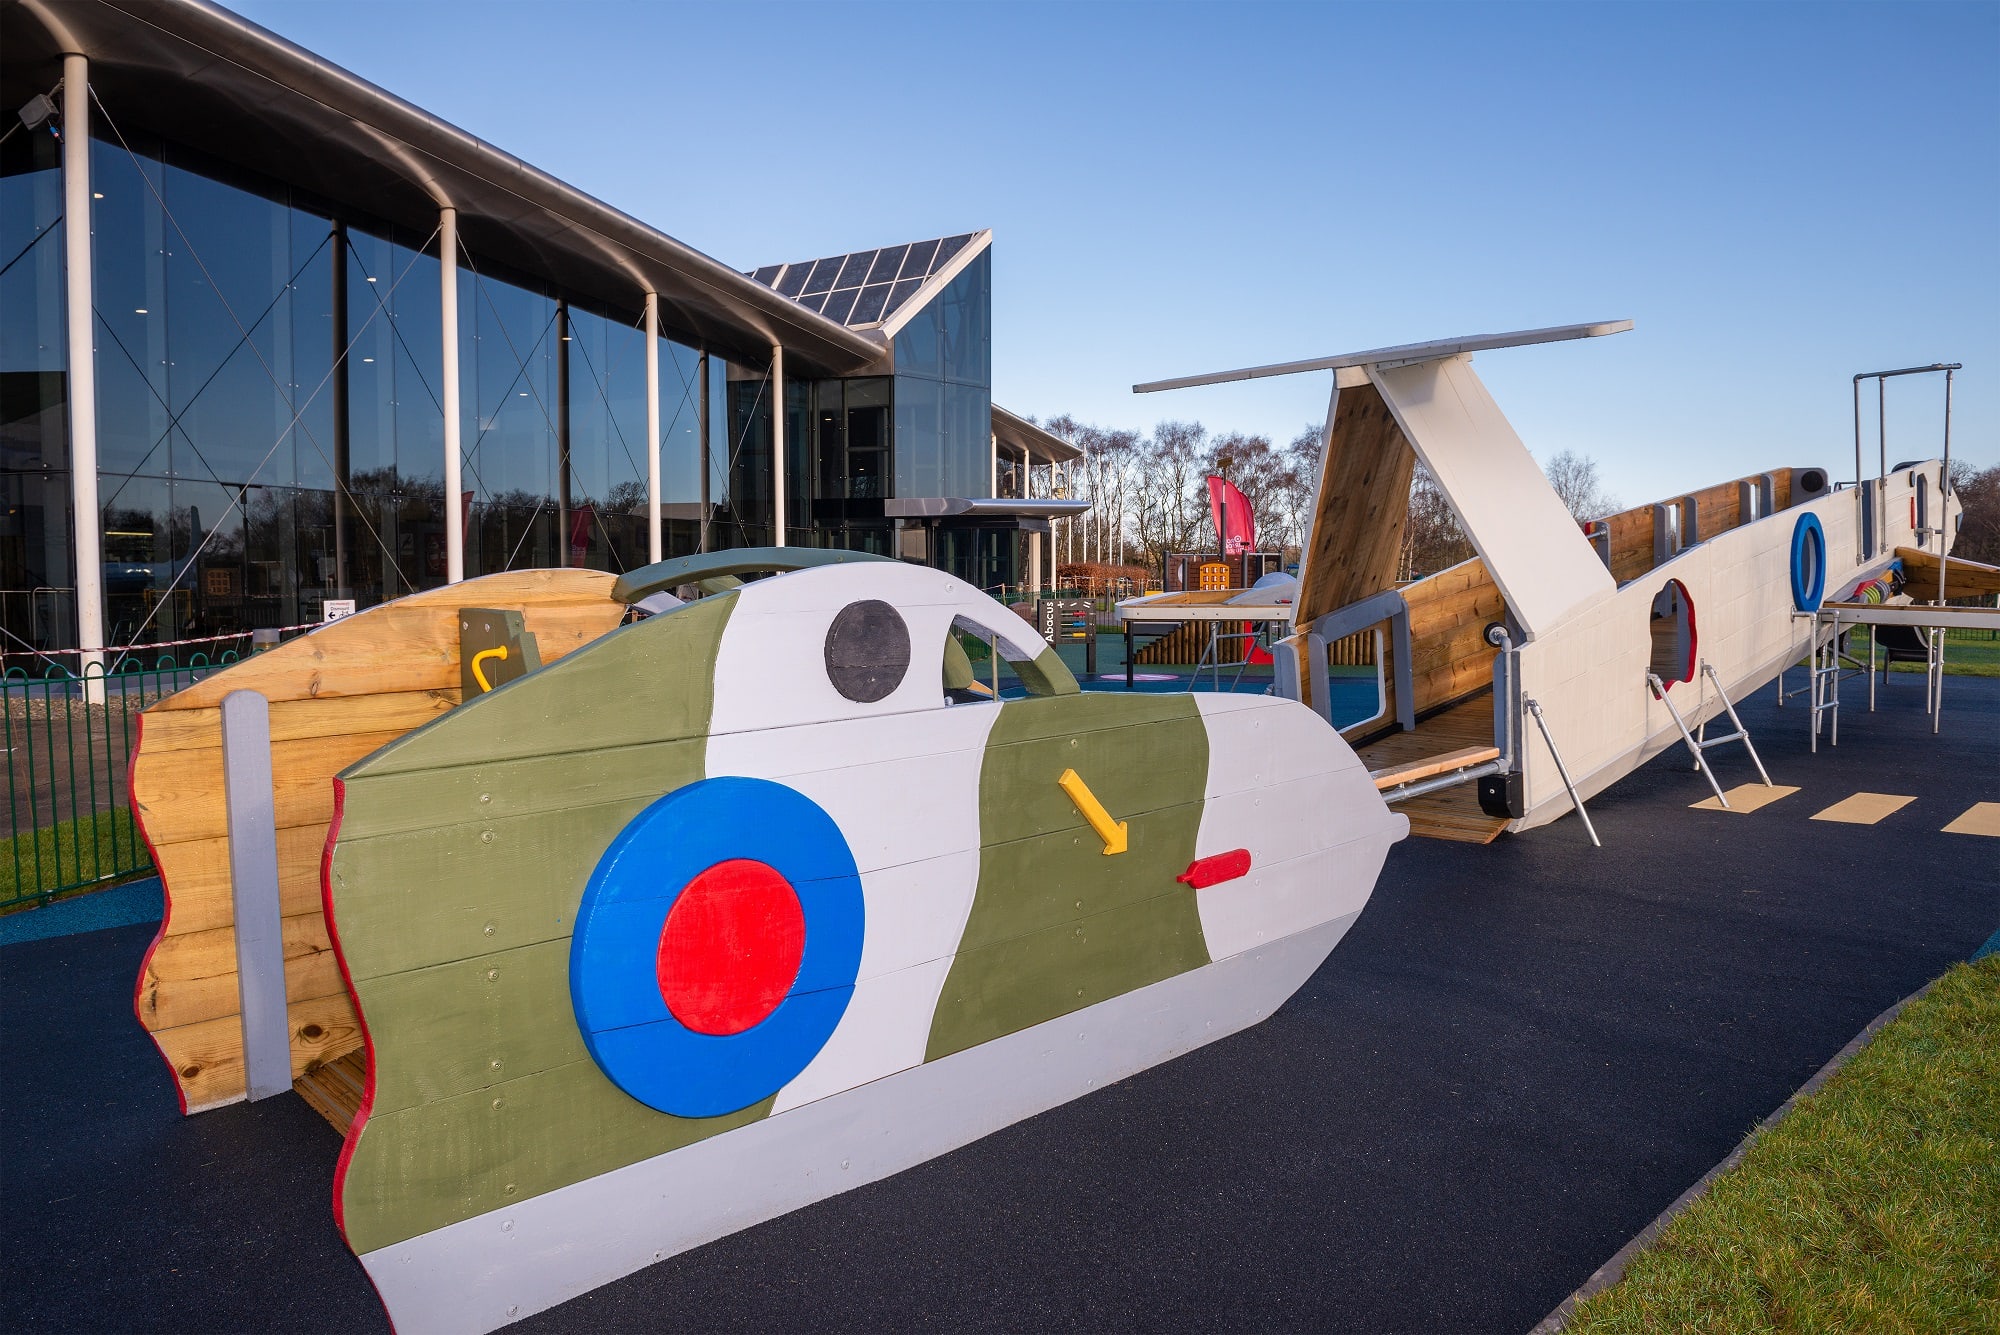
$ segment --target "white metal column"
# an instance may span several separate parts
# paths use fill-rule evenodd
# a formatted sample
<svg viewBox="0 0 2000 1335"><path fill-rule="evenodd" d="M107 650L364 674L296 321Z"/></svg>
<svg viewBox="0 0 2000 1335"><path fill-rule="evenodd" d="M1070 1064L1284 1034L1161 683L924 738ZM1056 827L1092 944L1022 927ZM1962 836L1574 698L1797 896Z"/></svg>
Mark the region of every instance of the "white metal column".
<svg viewBox="0 0 2000 1335"><path fill-rule="evenodd" d="M447 206L440 209L439 241L441 282L442 395L447 583L457 583L464 579L464 548L461 450L458 294L458 234L455 208ZM567 534L558 535L559 542L567 542Z"/></svg>
<svg viewBox="0 0 2000 1335"><path fill-rule="evenodd" d="M644 314L648 462L648 503L649 561L655 563L663 560L661 482L661 461L658 338L658 294L649 290L645 295Z"/></svg>
<svg viewBox="0 0 2000 1335"><path fill-rule="evenodd" d="M94 350L94 313L88 62L82 54L66 54L63 59L62 120L68 410L75 566L75 603L78 622L79 676L104 666L103 552L99 492ZM85 689L91 703L104 702L102 678Z"/></svg>
<svg viewBox="0 0 2000 1335"><path fill-rule="evenodd" d="M773 344L771 376L773 400L773 489L774 503L773 546L786 547L786 494L785 390L783 370L783 349L781 344Z"/></svg>

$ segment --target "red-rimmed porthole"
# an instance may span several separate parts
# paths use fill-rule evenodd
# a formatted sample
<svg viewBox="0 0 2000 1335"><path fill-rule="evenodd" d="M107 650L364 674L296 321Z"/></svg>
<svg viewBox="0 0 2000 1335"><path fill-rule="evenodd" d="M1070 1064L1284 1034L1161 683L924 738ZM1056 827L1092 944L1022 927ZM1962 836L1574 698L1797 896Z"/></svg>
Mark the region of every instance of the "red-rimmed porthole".
<svg viewBox="0 0 2000 1335"><path fill-rule="evenodd" d="M1664 685L1693 680L1697 670L1697 635L1694 605L1686 587L1679 580L1668 580L1652 601L1650 626L1652 645L1650 668Z"/></svg>

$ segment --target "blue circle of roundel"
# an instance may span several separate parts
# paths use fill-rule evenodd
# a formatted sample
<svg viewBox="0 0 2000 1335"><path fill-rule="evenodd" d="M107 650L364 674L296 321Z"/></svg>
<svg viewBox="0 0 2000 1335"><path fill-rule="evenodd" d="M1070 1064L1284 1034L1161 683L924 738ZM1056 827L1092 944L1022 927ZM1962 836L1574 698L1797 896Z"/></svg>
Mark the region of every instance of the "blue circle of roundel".
<svg viewBox="0 0 2000 1335"><path fill-rule="evenodd" d="M1824 532L1817 515L1809 512L1798 517L1792 537L1790 561L1790 585L1795 608L1802 613L1817 612L1823 601L1826 565Z"/></svg>
<svg viewBox="0 0 2000 1335"><path fill-rule="evenodd" d="M865 923L864 900L853 856L836 823L820 806L788 786L759 779L728 777L698 781L654 801L622 830L598 862L580 903L570 956L571 995L577 1023L593 1060L626 1094L660 1111L682 1117L716 1117L746 1108L774 1094L803 1070L829 1039L847 1007L859 966ZM704 870L730 859L755 859L775 869L790 883L803 908L805 939L798 975L787 995L766 1018L739 1033L714 1036L687 1028L670 1012L659 988L656 959L664 923L683 889Z"/></svg>

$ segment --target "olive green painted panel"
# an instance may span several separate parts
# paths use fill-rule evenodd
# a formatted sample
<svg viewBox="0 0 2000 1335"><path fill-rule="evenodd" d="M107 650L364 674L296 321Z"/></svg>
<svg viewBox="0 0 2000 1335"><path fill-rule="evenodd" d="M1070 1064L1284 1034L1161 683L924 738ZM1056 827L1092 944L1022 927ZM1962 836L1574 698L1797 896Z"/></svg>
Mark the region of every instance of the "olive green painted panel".
<svg viewBox="0 0 2000 1335"><path fill-rule="evenodd" d="M737 600L723 594L620 628L533 674L507 683L389 744L344 772L342 778L434 769L494 760L607 749L644 742L704 736L712 714L714 666L719 639Z"/></svg>
<svg viewBox="0 0 2000 1335"><path fill-rule="evenodd" d="M770 1099L721 1118L689 1119L663 1114L624 1095L587 1060L368 1120L342 1182L343 1224L350 1247L366 1252L688 1145L768 1116Z"/></svg>
<svg viewBox="0 0 2000 1335"><path fill-rule="evenodd" d="M329 869L332 914L376 1062L376 1104L355 1135L341 1190L349 1244L364 1252L650 1157L767 1115L768 1103L719 1119L676 1119L630 1099L587 1058L573 1018L566 973L581 892L606 847L636 814L661 795L703 778L717 643L736 599L723 596L618 630L542 670L493 690L348 768L341 825Z"/></svg>
<svg viewBox="0 0 2000 1335"><path fill-rule="evenodd" d="M420 1013L430 1017L421 1030L402 1033L396 1043L376 1045L373 1116L446 1099L554 1067L591 1060L571 1016L568 970L570 941L566 938L374 980L370 987L370 1006L394 1014Z"/></svg>
<svg viewBox="0 0 2000 1335"><path fill-rule="evenodd" d="M1128 850L1122 854L1106 858L1100 838L1089 828L1063 830L981 849L981 881L1011 887L982 913L976 906L959 945L959 954L1183 889L1175 879L1186 870L1197 833L1203 808L1192 803L1131 819L1127 812L1114 813L1128 823ZM1136 875L1106 874L1119 859L1137 859L1147 873Z"/></svg>
<svg viewBox="0 0 2000 1335"><path fill-rule="evenodd" d="M990 735L981 780L982 859L974 904L933 1021L926 1059L947 1055L1208 963L1193 890L1175 880L1192 862L1207 774L1207 731L1192 698L1080 694L1006 703ZM1129 850L1112 857L1056 783L1065 769L1075 769L1114 818L1128 824Z"/></svg>
<svg viewBox="0 0 2000 1335"><path fill-rule="evenodd" d="M348 781L348 812L355 815L357 801L367 807L361 821L371 837L430 830L462 823L488 823L558 812L566 808L620 802L637 797L656 798L669 790L660 784L670 778L677 787L688 772L701 772L708 742L705 736L521 759L503 759L431 770L392 772ZM342 837L345 843L350 826L344 819Z"/></svg>
<svg viewBox="0 0 2000 1335"><path fill-rule="evenodd" d="M331 869L337 931L349 973L362 993L363 1012L374 1029L366 980L571 935L583 886L609 843L653 799L638 796L624 801L522 818L350 841L344 822ZM702 777L698 770L675 782L663 777L660 794Z"/></svg>
<svg viewBox="0 0 2000 1335"><path fill-rule="evenodd" d="M1074 677L1052 645L1042 649L1033 661L1013 663L1013 668L1025 687L1036 697L1071 696L1080 694L1080 688Z"/></svg>
<svg viewBox="0 0 2000 1335"><path fill-rule="evenodd" d="M941 995L926 1054L928 1062L1210 963L1191 892L1164 895L957 955Z"/></svg>

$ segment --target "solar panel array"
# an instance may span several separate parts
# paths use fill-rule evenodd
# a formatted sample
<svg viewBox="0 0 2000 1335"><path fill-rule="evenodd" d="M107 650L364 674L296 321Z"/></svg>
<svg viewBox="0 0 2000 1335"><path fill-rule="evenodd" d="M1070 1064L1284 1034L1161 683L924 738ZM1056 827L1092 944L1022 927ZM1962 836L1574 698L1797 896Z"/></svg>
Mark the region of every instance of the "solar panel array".
<svg viewBox="0 0 2000 1335"><path fill-rule="evenodd" d="M802 305L851 328L873 327L886 320L971 241L974 234L961 235L788 264L761 267L748 276Z"/></svg>

